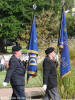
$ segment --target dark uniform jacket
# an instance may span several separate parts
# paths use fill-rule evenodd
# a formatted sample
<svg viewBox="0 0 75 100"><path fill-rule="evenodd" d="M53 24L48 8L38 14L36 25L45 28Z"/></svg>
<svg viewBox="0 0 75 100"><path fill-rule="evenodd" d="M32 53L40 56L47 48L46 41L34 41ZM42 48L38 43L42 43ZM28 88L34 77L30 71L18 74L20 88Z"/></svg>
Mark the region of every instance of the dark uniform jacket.
<svg viewBox="0 0 75 100"><path fill-rule="evenodd" d="M5 77L5 82L9 83L8 82L10 81L11 85L24 85L25 83L25 69L24 64L21 62L22 61L18 59L14 56L13 55L10 59L9 64L9 69L7 70L6 79Z"/></svg>
<svg viewBox="0 0 75 100"><path fill-rule="evenodd" d="M57 87L57 77L56 68L58 64L50 59L50 57L46 56L43 62L43 84L46 84L48 89L55 88L53 87Z"/></svg>

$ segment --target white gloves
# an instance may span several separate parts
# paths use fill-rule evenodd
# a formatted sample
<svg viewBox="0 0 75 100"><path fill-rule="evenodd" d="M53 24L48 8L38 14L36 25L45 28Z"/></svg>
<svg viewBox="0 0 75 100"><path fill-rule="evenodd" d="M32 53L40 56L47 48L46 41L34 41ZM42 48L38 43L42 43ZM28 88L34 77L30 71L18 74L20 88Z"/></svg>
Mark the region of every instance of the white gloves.
<svg viewBox="0 0 75 100"><path fill-rule="evenodd" d="M55 59L56 62L60 61L59 60L58 54L56 54Z"/></svg>
<svg viewBox="0 0 75 100"><path fill-rule="evenodd" d="M42 86L44 87L42 87L45 92L47 88L47 87L46 83L45 85Z"/></svg>
<svg viewBox="0 0 75 100"><path fill-rule="evenodd" d="M29 56L25 56L25 57L24 61L28 61L29 60Z"/></svg>
<svg viewBox="0 0 75 100"><path fill-rule="evenodd" d="M3 87L6 87L7 86L7 82L3 82Z"/></svg>

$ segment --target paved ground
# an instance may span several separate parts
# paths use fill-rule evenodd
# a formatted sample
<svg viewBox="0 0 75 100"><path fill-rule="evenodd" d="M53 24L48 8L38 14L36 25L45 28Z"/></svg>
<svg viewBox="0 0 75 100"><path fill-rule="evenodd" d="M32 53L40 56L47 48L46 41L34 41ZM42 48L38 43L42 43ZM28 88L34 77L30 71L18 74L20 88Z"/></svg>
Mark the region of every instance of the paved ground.
<svg viewBox="0 0 75 100"><path fill-rule="evenodd" d="M25 100L42 100L42 98L44 94L44 92L41 87L36 87L32 88L26 88L25 90L27 99ZM12 89L10 88L0 88L0 100L10 100L12 93ZM66 99L66 100L70 100L75 100L75 99ZM65 100L64 98L60 100Z"/></svg>
<svg viewBox="0 0 75 100"><path fill-rule="evenodd" d="M27 100L38 100L42 100L42 96L44 95L44 92L41 87L36 87L32 88L27 88L25 89ZM0 100L10 100L11 95L12 93L12 89L10 88L1 88L0 91ZM32 99L31 98L32 96Z"/></svg>

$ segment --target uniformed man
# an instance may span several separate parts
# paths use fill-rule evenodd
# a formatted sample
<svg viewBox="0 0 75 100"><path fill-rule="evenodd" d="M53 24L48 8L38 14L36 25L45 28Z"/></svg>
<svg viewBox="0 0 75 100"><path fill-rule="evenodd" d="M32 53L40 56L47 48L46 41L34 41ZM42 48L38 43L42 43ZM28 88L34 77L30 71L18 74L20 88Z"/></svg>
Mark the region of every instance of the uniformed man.
<svg viewBox="0 0 75 100"><path fill-rule="evenodd" d="M24 89L25 83L25 66L24 65L26 64L19 59L22 54L21 50L21 46L19 45L15 45L17 46L12 47L12 50L13 54L9 61L9 68L8 68L6 76L4 81L3 84L4 87L8 85L7 84L10 80L11 87L12 85L13 92L11 100L26 100Z"/></svg>
<svg viewBox="0 0 75 100"><path fill-rule="evenodd" d="M51 97L52 99L53 100L60 100L59 93L58 95L57 82L57 77L56 68L58 64L57 62L58 58L58 55L57 57L55 51L54 53L54 49L55 48L51 47L49 48L48 48L45 50L46 56L43 62L43 88L45 92L45 96L44 96L43 100L50 100Z"/></svg>

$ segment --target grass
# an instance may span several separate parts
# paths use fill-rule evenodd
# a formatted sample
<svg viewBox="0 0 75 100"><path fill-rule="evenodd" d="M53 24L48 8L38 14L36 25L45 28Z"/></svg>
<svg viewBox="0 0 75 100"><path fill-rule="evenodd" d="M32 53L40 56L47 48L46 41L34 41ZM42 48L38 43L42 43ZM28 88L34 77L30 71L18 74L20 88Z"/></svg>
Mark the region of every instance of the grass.
<svg viewBox="0 0 75 100"><path fill-rule="evenodd" d="M26 87L37 87L42 86L43 82L42 84L42 80L41 71L38 71L37 76L29 80L28 84L26 84Z"/></svg>
<svg viewBox="0 0 75 100"><path fill-rule="evenodd" d="M62 98L66 99L70 99L75 98L75 69L74 65L75 67L75 62L72 64L71 62L71 73L70 74L66 76L62 79L58 76L58 82L59 92ZM59 71L58 72L59 74Z"/></svg>
<svg viewBox="0 0 75 100"><path fill-rule="evenodd" d="M7 48L7 52L10 53L12 53L12 46L8 46ZM25 53L27 52L27 50L25 46L22 46L22 52Z"/></svg>
<svg viewBox="0 0 75 100"><path fill-rule="evenodd" d="M0 89L2 86L2 84L4 80L6 73L7 72L0 72Z"/></svg>

